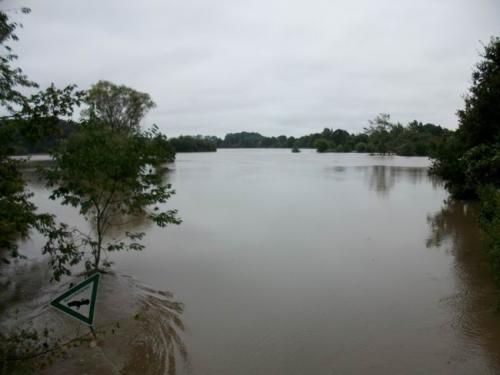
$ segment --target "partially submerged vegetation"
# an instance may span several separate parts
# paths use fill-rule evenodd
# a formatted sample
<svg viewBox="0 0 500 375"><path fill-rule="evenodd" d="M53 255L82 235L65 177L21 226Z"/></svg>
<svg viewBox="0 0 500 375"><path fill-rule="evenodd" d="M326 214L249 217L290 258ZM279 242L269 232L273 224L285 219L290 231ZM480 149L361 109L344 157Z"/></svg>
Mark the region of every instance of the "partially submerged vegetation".
<svg viewBox="0 0 500 375"><path fill-rule="evenodd" d="M111 252L125 250L143 250L144 246L139 242L145 234L141 232L133 233L120 229L126 220L132 220L138 217L152 221L163 228L168 224L180 224L175 210L166 210L159 206L166 202L174 192L169 185L163 183L163 163L173 160L174 154L163 136L155 130L147 132L125 128L113 128L91 122L81 124L78 130L52 154L56 166L45 171L45 178L53 189L51 199L59 199L63 205L70 205L76 208L83 217L92 224L93 230L87 233L78 228L64 227L66 234L62 242L59 237L50 238L44 250L50 257L55 279L71 273L70 265L75 265L84 258L86 271L95 271L111 265L111 260L102 257ZM114 228L117 235L109 235Z"/></svg>
<svg viewBox="0 0 500 375"><path fill-rule="evenodd" d="M339 129L335 130L329 129L324 129L320 136L315 135L314 145L318 152L364 152L380 154L394 154L404 156L429 156L433 154L439 145L448 136L452 133L450 130L431 124L424 124L415 120L405 126L400 123L391 122L390 115L382 113L377 116L374 120L369 120L369 126L365 129L363 133L355 134L351 134L344 130ZM299 138L298 145L302 144Z"/></svg>
<svg viewBox="0 0 500 375"><path fill-rule="evenodd" d="M500 282L500 38L493 38L485 48L480 62L476 66L472 76L472 84L465 98L465 108L458 111L459 121L459 128L444 141L436 151L432 171L446 181L446 186L454 197L458 199L478 199L480 203L479 223L485 236L487 248L495 275Z"/></svg>
<svg viewBox="0 0 500 375"><path fill-rule="evenodd" d="M164 163L174 160L175 151L156 127L148 131L140 130L140 121L154 104L149 95L124 86L119 86L107 81L100 81L87 91L77 91L73 84L59 90L53 85L30 96L22 95L20 87L35 89L39 86L27 78L20 68L12 66L17 57L6 43L17 40L14 32L19 25L9 20L5 12L0 11L0 45L4 50L0 60L0 106L4 115L0 120L0 241L0 259L6 263L19 255L16 242L36 228L47 240L42 252L49 255L52 278L58 281L63 276L72 274L76 265L84 259L86 271L96 272L111 265L111 261L105 257L105 253L122 250L144 250L141 241L144 233L130 233L123 228L124 220L145 219L162 226L181 223L174 210L167 210L163 205L174 192L163 180ZM35 145L48 139L53 139L47 146L55 162L54 168L43 171L42 175L52 191L51 199L59 199L63 205L71 205L92 225L88 234L83 229L56 222L56 216L38 212L20 172L21 161L10 158L21 138L27 144ZM33 373L60 347L58 339L48 340L48 332L19 328L0 332L0 373ZM75 121L76 109L83 107L81 119ZM58 132L62 129L69 129L62 134ZM170 358L166 358L165 363L172 363Z"/></svg>
<svg viewBox="0 0 500 375"><path fill-rule="evenodd" d="M460 125L456 133L435 125L413 121L406 125L392 122L388 114L378 115L361 134L353 134L341 129L330 129L296 138L287 136L267 137L255 132L229 133L222 139L211 136L180 136L169 140L154 127L148 131L141 130L139 123L154 103L148 94L102 80L87 91L77 91L73 84L61 89L52 86L28 96L21 94L20 88L36 90L38 86L12 65L16 58L6 43L17 39L14 32L18 25L10 21L5 13L0 12L0 43L4 50L0 60L0 107L7 114L0 119L0 203L0 259L6 263L18 255L16 242L35 228L48 239L42 253L49 254L53 278L57 280L72 273L73 268L83 261L86 271L99 271L112 265L106 253L122 250L143 250L141 232L131 233L121 228L125 220L146 219L160 226L180 223L176 210L166 210L164 205L174 192L163 180L164 163L174 160L175 152L214 151L218 148L290 148L295 154L302 148L314 148L319 152L363 152L434 157L433 172L442 177L453 196L458 199L480 199L479 223L484 233L495 274L500 279L500 38L492 39L474 73L472 86L465 100L465 108L459 112ZM58 222L53 215L38 212L19 170L22 162L9 158L13 153L51 152L56 166L42 173L52 190L51 198L74 207L92 225L90 233ZM0 333L0 356L14 356L8 367L0 365L0 372L24 371L23 362L16 365L16 356L26 351L34 358L47 350L47 332L22 330ZM181 305L173 304L175 313L170 317L182 331L183 326L178 317L182 311ZM84 108L81 119L76 120L76 108ZM171 342L180 343L177 334Z"/></svg>
<svg viewBox="0 0 500 375"><path fill-rule="evenodd" d="M197 135L197 136L182 135L168 140L176 152L215 152L217 149L217 138L208 136Z"/></svg>
<svg viewBox="0 0 500 375"><path fill-rule="evenodd" d="M75 91L75 87L71 85L61 89L56 89L53 85L30 96L25 96L20 92L20 88L28 88L35 89L39 86L34 82L29 80L19 67L12 66L18 56L13 53L9 43L18 40L15 31L19 24L11 21L4 12L0 12L0 47L2 51L0 58L0 69L2 73L0 77L0 107L5 115L0 118L0 141L2 145L0 149L0 260L8 263L10 258L19 256L17 249L17 240L28 235L31 230L35 229L47 236L51 233L56 233L57 229L54 216L37 212L36 206L30 201L31 193L26 190L25 183L20 172L22 161L11 159L13 139L17 134L22 134L25 138L34 140L53 134L56 125L61 117L67 117L73 115L73 108L81 103L82 94ZM23 8L23 13L29 13L29 9Z"/></svg>
<svg viewBox="0 0 500 375"><path fill-rule="evenodd" d="M404 156L431 156L443 141L454 132L433 124L424 124L415 120L405 126L400 123L391 122L389 114L380 114L373 120L369 121L369 125L362 133L354 134L342 129L335 129L326 128L320 133L314 133L296 138L292 136L267 137L255 132L228 133L223 139L212 136L198 136L194 137L182 136L171 140L178 152L190 151L214 151L218 148L312 148L321 153L326 152L352 152L386 154L394 154Z"/></svg>
<svg viewBox="0 0 500 375"><path fill-rule="evenodd" d="M438 148L453 132L439 126L413 121L405 126L399 123L391 122L389 114L379 114L375 119L369 121L369 125L364 132L357 134L350 133L345 130L325 128L322 132L311 134L296 138L283 135L278 137L267 137L255 132L228 133L223 139L215 136L192 135L182 135L168 140L176 152L214 152L219 148L304 148L315 149L319 152L351 152L385 154L394 154L404 156L429 156L434 154ZM53 148L57 142L53 137L45 137L34 142L26 138L16 130L15 135L12 139L12 148L16 154L47 153ZM69 137L76 129L77 123L61 121L57 127L57 136L64 139Z"/></svg>

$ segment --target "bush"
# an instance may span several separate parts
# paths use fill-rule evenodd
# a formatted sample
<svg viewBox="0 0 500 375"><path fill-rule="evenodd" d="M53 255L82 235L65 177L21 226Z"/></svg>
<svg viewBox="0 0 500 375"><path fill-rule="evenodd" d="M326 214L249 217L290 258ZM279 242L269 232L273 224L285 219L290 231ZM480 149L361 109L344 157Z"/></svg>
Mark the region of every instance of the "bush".
<svg viewBox="0 0 500 375"><path fill-rule="evenodd" d="M500 282L500 189L492 185L488 185L479 189L480 204L479 217L480 226L485 238L487 251L490 258L492 268L494 275L498 282Z"/></svg>
<svg viewBox="0 0 500 375"><path fill-rule="evenodd" d="M367 151L367 147L366 143L362 142L358 142L355 147L355 151L358 152L362 153Z"/></svg>
<svg viewBox="0 0 500 375"><path fill-rule="evenodd" d="M330 144L327 140L323 139L319 139L314 142L314 147L316 148L317 152L321 152L319 153L326 152L329 148L330 150Z"/></svg>

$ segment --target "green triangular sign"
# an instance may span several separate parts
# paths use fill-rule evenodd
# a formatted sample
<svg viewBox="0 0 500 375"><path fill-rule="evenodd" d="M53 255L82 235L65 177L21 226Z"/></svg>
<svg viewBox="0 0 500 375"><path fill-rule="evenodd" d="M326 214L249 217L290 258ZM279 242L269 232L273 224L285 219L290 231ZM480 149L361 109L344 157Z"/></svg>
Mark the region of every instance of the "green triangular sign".
<svg viewBox="0 0 500 375"><path fill-rule="evenodd" d="M82 282L74 286L64 293L53 300L50 304L59 310L84 323L88 325L92 325L94 316L96 298L100 274L96 272L95 274L86 279Z"/></svg>

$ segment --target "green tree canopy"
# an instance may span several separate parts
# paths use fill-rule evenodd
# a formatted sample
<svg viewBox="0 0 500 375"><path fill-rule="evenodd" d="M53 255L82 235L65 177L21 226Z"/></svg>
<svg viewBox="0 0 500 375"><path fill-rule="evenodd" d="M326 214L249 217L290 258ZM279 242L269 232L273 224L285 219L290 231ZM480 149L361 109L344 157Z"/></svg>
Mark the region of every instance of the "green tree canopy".
<svg viewBox="0 0 500 375"><path fill-rule="evenodd" d="M12 48L8 43L13 41L17 41L18 38L15 32L19 25L18 23L12 22L4 11L0 11L0 100L0 106L10 112L14 112L16 108L24 105L26 101L26 97L19 91L19 88L26 87L37 87L38 85L27 77L23 72L21 68L12 65L15 60L19 57L12 52ZM22 12L26 14L30 12L29 8L21 8Z"/></svg>
<svg viewBox="0 0 500 375"><path fill-rule="evenodd" d="M102 80L92 86L88 92L85 101L88 106L82 113L84 117L94 122L98 122L113 129L118 129L132 131L138 131L140 123L149 110L153 108L155 105L148 93L143 93L123 85L117 85L108 81Z"/></svg>
<svg viewBox="0 0 500 375"><path fill-rule="evenodd" d="M5 255L6 250L13 256L18 256L16 241L21 237L26 236L31 228L36 228L45 234L54 229L54 216L36 213L36 207L29 199L31 195L27 190L19 168L22 162L9 157L13 153L12 142L14 135L22 131L27 138L36 139L45 125L52 123L54 119L60 116L71 116L74 106L79 104L79 95L75 93L73 85L60 91L52 86L29 97L22 94L20 89L39 87L36 83L29 80L19 67L14 67L13 62L18 58L7 43L18 40L15 31L19 24L10 21L6 13L0 10L0 108L5 114L0 120L0 187L0 260L9 261ZM29 13L29 9L21 8L22 13Z"/></svg>
<svg viewBox="0 0 500 375"><path fill-rule="evenodd" d="M470 148L482 143L491 144L500 142L500 38L491 38L490 43L484 47L484 53L480 56L484 59L477 64L472 74L472 84L465 98L465 107L457 112L459 119L459 132L464 142L466 147Z"/></svg>
<svg viewBox="0 0 500 375"><path fill-rule="evenodd" d="M56 241L49 242L45 248L45 252L50 254L56 278L70 273L69 265L73 265L86 258L86 269L100 269L103 253L125 249L132 250L142 250L143 246L139 242L144 233L130 233L119 229L125 221L143 217L161 226L180 223L175 210L166 210L161 206L174 192L169 185L163 183L163 163L173 160L174 153L163 135L155 128L151 131L131 133L102 126L102 124L84 123L53 154L57 166L44 172L49 185L53 187L51 199L61 199L62 204L76 207L79 211L94 227L93 233L85 233L74 227L73 238L61 249ZM108 267L111 263L105 259L103 265ZM113 228L116 235L109 236Z"/></svg>
<svg viewBox="0 0 500 375"><path fill-rule="evenodd" d="M447 139L441 144L436 153L433 165L433 171L444 179L448 188L454 196L462 198L476 198L483 185L491 184L500 188L500 149L498 145L500 141L500 38L491 38L489 45L485 46L481 61L477 64L472 74L472 84L465 98L465 107L458 111L459 121L459 127L455 135Z"/></svg>

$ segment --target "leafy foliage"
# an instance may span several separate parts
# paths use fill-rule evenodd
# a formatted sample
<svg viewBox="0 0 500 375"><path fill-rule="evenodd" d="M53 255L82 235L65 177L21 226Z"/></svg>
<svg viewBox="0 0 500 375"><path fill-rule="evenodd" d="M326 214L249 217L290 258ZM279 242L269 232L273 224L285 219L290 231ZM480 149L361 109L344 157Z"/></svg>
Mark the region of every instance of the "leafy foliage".
<svg viewBox="0 0 500 375"><path fill-rule="evenodd" d="M5 44L9 41L17 41L15 31L19 24L10 21L5 12L0 11L0 43L3 53L0 57L0 107L8 114L0 119L0 142L2 146L0 150L0 252L0 258L7 263L8 259L4 254L6 250L12 256L18 256L16 241L19 237L24 237L28 234L30 229L35 228L45 234L56 228L54 218L49 215L36 213L36 207L29 199L31 195L25 188L25 183L19 170L22 161L14 160L9 157L13 153L12 143L15 134L23 133L26 138L37 139L42 132L49 135L50 129L44 126L51 124L60 116L71 116L74 106L79 104L80 94L76 94L74 85L60 91L52 86L29 97L24 96L19 90L20 87L30 88L38 86L24 75L21 69L10 65L18 57L12 53L11 47ZM29 13L29 9L21 8L22 13Z"/></svg>
<svg viewBox="0 0 500 375"><path fill-rule="evenodd" d="M116 130L138 131L140 122L149 110L153 108L155 104L147 93L143 93L123 85L116 85L108 81L102 80L92 86L85 99L88 108L82 112L82 115L93 123L101 123Z"/></svg>
<svg viewBox="0 0 500 375"><path fill-rule="evenodd" d="M324 138L320 138L315 141L314 145L317 151L321 153L323 152L327 152L331 147L331 143L326 139Z"/></svg>
<svg viewBox="0 0 500 375"><path fill-rule="evenodd" d="M483 60L477 64L472 75L472 85L465 97L465 108L458 111L459 121L459 127L456 133L440 145L435 155L433 171L445 179L447 186L455 197L464 198L476 198L481 187L486 184L500 185L500 155L499 151L500 135L500 38L492 38L490 42L486 47L482 56Z"/></svg>
<svg viewBox="0 0 500 375"><path fill-rule="evenodd" d="M224 139L219 141L219 147L230 148L283 148L290 147L287 142L287 137L283 135L278 137L265 137L258 133L254 132L241 132L237 133L227 133Z"/></svg>
<svg viewBox="0 0 500 375"><path fill-rule="evenodd" d="M5 147L9 147L9 155L20 155L45 154L49 153L62 141L66 140L77 128L79 125L70 120L60 120L47 121L46 126L42 126L38 127L33 124L29 124L25 119L17 120L7 120L0 123L0 131L4 128L9 128L10 136L6 139Z"/></svg>
<svg viewBox="0 0 500 375"><path fill-rule="evenodd" d="M490 257L492 267L495 277L500 283L500 38L492 38L489 44L484 47L483 60L477 64L472 75L472 84L465 98L465 108L458 111L459 121L459 127L455 134L440 145L433 164L433 172L440 176L446 181L446 185L454 197L479 199L480 203L479 218L479 223L486 240L486 248Z"/></svg>
<svg viewBox="0 0 500 375"><path fill-rule="evenodd" d="M425 124L415 121L410 122L407 126L390 122L390 116L387 114L380 114L373 120L369 120L369 126L365 129L364 133L353 134L341 129L334 130L325 128L322 133L314 134L304 137L298 139L297 144L303 147L309 147L310 142L313 142L312 146L319 152L366 152L382 154L395 154L405 156L425 156L432 155L440 144L450 136L451 132L438 126L431 124Z"/></svg>
<svg viewBox="0 0 500 375"><path fill-rule="evenodd" d="M37 222L36 207L29 200L30 194L25 189L25 184L19 171L18 166L19 162L5 157L0 163L0 249L7 250L13 258L18 255L16 241L20 237L25 237L28 233L29 229ZM8 258L1 254L3 262L8 262Z"/></svg>
<svg viewBox="0 0 500 375"><path fill-rule="evenodd" d="M15 241L18 236L25 236L32 225L36 222L35 207L28 199L30 194L25 191L25 185L18 168L19 162L8 158L10 148L3 146L0 150L0 250L8 250L13 256L17 255L17 248ZM9 112L13 112L15 106L23 105L26 99L16 88L21 87L33 87L37 85L33 82L29 81L20 68L14 67L10 64L18 57L11 53L11 47L4 43L11 41L16 41L17 37L14 32L18 24L11 22L6 14L0 10L0 44L3 50L0 59L0 107ZM0 127L0 141L2 145L7 145L13 128L4 125L3 120ZM9 261L1 254L4 261Z"/></svg>
<svg viewBox="0 0 500 375"><path fill-rule="evenodd" d="M182 135L175 138L171 138L169 141L177 153L178 152L213 152L217 150L217 137L207 136L203 136L199 135L195 136Z"/></svg>
<svg viewBox="0 0 500 375"><path fill-rule="evenodd" d="M459 133L466 147L470 148L480 144L498 144L500 141L500 37L491 38L489 45L485 45L481 60L476 66L472 74L472 84L465 98L465 105L464 109L458 111L460 124Z"/></svg>
<svg viewBox="0 0 500 375"><path fill-rule="evenodd" d="M123 250L142 250L143 246L139 242L144 234L119 231L120 237L107 238L113 227L121 227L124 221L143 216L162 227L168 224L180 224L175 210L161 210L159 205L165 203L174 193L169 184L163 184L163 163L173 160L174 154L165 137L155 127L152 131L131 133L92 123L85 123L52 155L56 162L56 167L44 172L48 182L54 189L50 199L61 199L62 205L70 205L79 209L80 214L90 221L94 227L93 233L84 233L74 228L74 242L63 249L56 243L49 244L43 251L51 255L55 279L69 272L68 265L76 264L84 257L84 253L90 253L91 257L86 259L86 269L100 269L102 253ZM110 266L109 262L105 261L103 266Z"/></svg>
<svg viewBox="0 0 500 375"><path fill-rule="evenodd" d="M370 126L363 133L353 134L341 129L334 130L326 128L320 133L315 133L297 138L284 136L274 137L267 137L255 132L228 133L223 140L215 136L197 136L182 135L168 140L177 152L206 152L215 151L220 148L316 148L320 152L367 152L383 154L387 153L408 156L425 156L432 155L441 144L452 135L450 131L431 124L424 124L414 121L405 126L388 122L384 127L376 124L380 116L370 122ZM21 135L15 136L13 145L17 153L28 152L49 152L51 147L58 142L53 138L43 138L36 145ZM59 129L60 138L65 139L73 132L75 124L68 122L62 122L55 127ZM388 121L389 115L381 115Z"/></svg>
<svg viewBox="0 0 500 375"><path fill-rule="evenodd" d="M212 136L180 136L170 140L177 152L214 151L219 148L315 148L319 152L367 152L385 154L396 154L406 156L431 156L445 140L451 136L452 132L439 126L413 121L406 126L390 122L390 116L386 114L379 114L374 120L370 120L369 125L363 133L352 134L342 129L332 129L326 128L320 133L314 133L297 138L283 135L276 137L267 137L255 132L249 132L229 133L222 139Z"/></svg>
<svg viewBox="0 0 500 375"><path fill-rule="evenodd" d="M320 133L314 133L297 138L283 135L276 137L266 137L258 133L252 132L229 133L222 140L212 136L203 138L211 141L221 148L315 148L319 152L367 152L384 154L388 153L406 156L425 156L432 155L441 143L451 135L451 131L432 124L423 124L414 120L406 126L390 122L389 114L380 114L375 119L370 121L368 126L363 133L352 134L342 129L332 129L326 128ZM184 147L189 151L196 151L195 147ZM173 138L171 142L177 142Z"/></svg>
<svg viewBox="0 0 500 375"><path fill-rule="evenodd" d="M19 89L37 87L19 68L11 66L16 57L5 42L18 40L14 32L19 25L10 21L6 14L0 11L0 104L4 116L0 119L0 259L9 262L4 250L17 257L16 241L19 237L27 236L32 228L39 230L48 240L42 252L50 254L55 280L71 273L71 266L78 264L87 255L85 250L89 250L93 258L87 262L87 268L99 269L102 251L141 250L145 247L140 242L144 234L119 231L124 238L106 238L111 227L125 224L116 222L118 218L144 216L161 226L180 223L175 210L161 210L159 206L175 192L162 182L163 163L173 160L175 152L164 136L155 128L148 132L138 131L139 122L153 104L148 95L106 82L99 82L88 94L80 91L73 85L59 90L53 85L30 96L24 96ZM94 224L95 232L87 234L63 224L56 225L54 216L37 213L19 169L21 162L10 158L21 141L32 145L53 137L57 141L44 146L56 148L53 153L57 164L56 168L47 172L48 181L54 188L52 198L60 198L65 203L76 207ZM89 340L86 334L62 344L59 339L49 339L49 330L17 329L0 333L0 374L32 374L50 364L54 356L63 355L68 348ZM89 121L78 125L69 121L83 100L89 105L87 112ZM167 364L175 369L175 363L169 356ZM61 134L61 129L70 129L62 125L71 124L71 130ZM171 316L175 323L181 321L176 314ZM185 358L185 349L181 346L180 352ZM22 13L28 13L29 9L21 8ZM177 335L173 337L177 344L180 339Z"/></svg>
<svg viewBox="0 0 500 375"><path fill-rule="evenodd" d="M492 185L484 185L479 191L480 205L479 216L479 220L486 242L486 248L491 261L493 272L499 283L500 283L500 189Z"/></svg>
<svg viewBox="0 0 500 375"><path fill-rule="evenodd" d="M7 44L11 41L17 41L18 37L15 33L16 29L21 25L10 20L4 11L0 11L0 47L2 51L0 55L0 106L10 112L14 112L16 107L24 105L26 101L26 97L19 91L19 87L37 87L38 85L32 81L22 72L21 68L12 66L12 63L19 57L12 52L12 48ZM30 12L29 8L21 8L21 11L26 14Z"/></svg>
<svg viewBox="0 0 500 375"><path fill-rule="evenodd" d="M86 94L84 91L76 90L76 85L69 85L62 89L56 88L53 83L49 87L30 96L24 105L22 111L17 112L13 117L17 121L16 124L26 139L32 141L37 141L45 138L52 137L57 139L61 139L60 129L60 125L63 118L70 120L74 113L75 109L81 105L82 101Z"/></svg>

